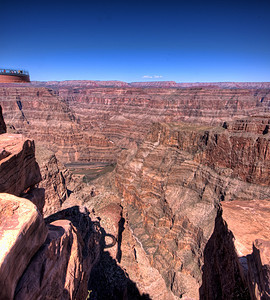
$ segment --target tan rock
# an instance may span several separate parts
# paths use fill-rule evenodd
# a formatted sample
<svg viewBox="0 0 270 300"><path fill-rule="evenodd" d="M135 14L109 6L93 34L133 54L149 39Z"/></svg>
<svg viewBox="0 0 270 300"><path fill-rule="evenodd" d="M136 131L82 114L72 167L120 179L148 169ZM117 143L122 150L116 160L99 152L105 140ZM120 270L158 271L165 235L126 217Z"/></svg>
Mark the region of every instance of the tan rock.
<svg viewBox="0 0 270 300"><path fill-rule="evenodd" d="M115 145L104 136L101 131L91 132L83 127L70 109L66 102L58 96L58 92L50 89L30 86L25 87L20 85L15 87L0 88L0 102L5 112L4 116L7 126L16 132L21 133L25 136L40 142L55 153L57 158L63 162L84 161L107 161L111 162L115 161L115 157L114 153L116 149Z"/></svg>
<svg viewBox="0 0 270 300"><path fill-rule="evenodd" d="M44 190L45 196L45 202L43 212L44 218L60 210L63 203L68 198L67 179L72 176L57 159L53 152L49 150L45 147L37 143L36 150L36 159L39 165L42 178L41 182L38 185L39 188Z"/></svg>
<svg viewBox="0 0 270 300"><path fill-rule="evenodd" d="M248 255L252 253L253 248L253 244L256 239L270 240L270 201L264 200L254 200L246 201L236 200L231 202L222 202L223 218L228 225L229 230L231 230L235 238L235 247L239 257Z"/></svg>
<svg viewBox="0 0 270 300"><path fill-rule="evenodd" d="M47 236L47 229L41 215L34 204L28 200L11 195L3 193L0 196L0 261L0 299L7 300L13 299L14 292L18 281L30 261L34 255L43 244Z"/></svg>
<svg viewBox="0 0 270 300"><path fill-rule="evenodd" d="M248 283L251 299L268 299L270 296L270 223L270 201L264 200L254 200L250 201L240 201L226 202L222 203L223 213L223 218L228 225L228 229L233 233L235 239L234 242L235 249L240 263L240 267L245 275Z"/></svg>
<svg viewBox="0 0 270 300"><path fill-rule="evenodd" d="M158 124L153 125L146 140L137 149L123 152L117 164L115 178L117 188L123 198L124 216L134 237L142 248L152 268L156 269L165 281L168 290L178 297L199 298L199 290L203 282L202 271L205 248L213 233L218 204L222 200L232 200L239 199L251 200L255 198L262 202L270 196L270 187L266 184L259 184L259 177L253 177L257 184L252 184L244 174L247 167L254 171L260 160L266 160L265 165L262 169L262 178L267 178L268 162L268 157L261 157L251 150L254 144L261 136L257 139L247 133L243 133L244 137L232 134L221 128L180 124ZM239 270L236 266L238 262L234 253L234 245L232 241L228 242L231 262L227 269L236 270L234 283L238 281ZM148 291L150 296L155 295L156 291ZM220 238L220 246L226 248L226 243L222 243ZM244 278L240 286L244 289ZM267 145L269 137L264 137ZM231 151L235 156L227 155ZM228 295L234 294L228 290ZM231 284L232 291L235 286Z"/></svg>
<svg viewBox="0 0 270 300"><path fill-rule="evenodd" d="M99 235L95 230L88 216L81 216L77 207L70 210L63 211L51 216L52 220L64 217L70 217L70 220L58 220L51 222L48 226L49 232L48 237L42 248L36 254L31 261L20 280L17 286L14 299L20 300L51 299L86 299L87 295L87 285L92 268L99 256Z"/></svg>
<svg viewBox="0 0 270 300"><path fill-rule="evenodd" d="M35 150L34 141L23 138L22 135L17 135L5 133L5 134L0 135L0 149L4 150L6 154L5 157L0 160L0 192L5 192L13 194L18 196L27 190L26 189L34 187L41 179L41 177L38 165L35 159Z"/></svg>

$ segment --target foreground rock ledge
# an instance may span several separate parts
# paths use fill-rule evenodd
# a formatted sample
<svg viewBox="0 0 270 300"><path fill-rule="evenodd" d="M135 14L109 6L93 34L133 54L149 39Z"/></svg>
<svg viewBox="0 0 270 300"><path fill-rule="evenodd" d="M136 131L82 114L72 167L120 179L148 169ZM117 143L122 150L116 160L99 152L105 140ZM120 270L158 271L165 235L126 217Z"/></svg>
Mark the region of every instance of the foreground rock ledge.
<svg viewBox="0 0 270 300"><path fill-rule="evenodd" d="M270 299L270 201L264 200L255 200L251 201L241 201L225 202L222 204L223 212L223 218L228 225L229 230L233 232L235 238L234 243L239 262L248 283L248 287L251 299Z"/></svg>
<svg viewBox="0 0 270 300"><path fill-rule="evenodd" d="M47 236L47 229L41 215L38 211L35 205L28 200L4 193L0 193L0 300L13 299L14 291L18 281L31 259L45 241Z"/></svg>

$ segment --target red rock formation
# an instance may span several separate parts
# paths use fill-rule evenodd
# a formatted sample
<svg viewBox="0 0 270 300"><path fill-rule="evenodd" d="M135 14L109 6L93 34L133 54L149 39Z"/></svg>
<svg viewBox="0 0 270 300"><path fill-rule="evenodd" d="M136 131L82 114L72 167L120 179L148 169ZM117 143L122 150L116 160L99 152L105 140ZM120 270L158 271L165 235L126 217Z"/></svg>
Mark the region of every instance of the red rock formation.
<svg viewBox="0 0 270 300"><path fill-rule="evenodd" d="M84 130L84 127L80 125L78 120L63 101L52 91L44 88L23 87L11 88L0 89L0 102L3 106L5 110L5 119L8 126L16 129L16 131L43 143L48 148L52 150L56 154L57 158L65 162L76 161L114 161L116 147L106 138L99 132L92 134Z"/></svg>
<svg viewBox="0 0 270 300"><path fill-rule="evenodd" d="M260 239L256 239L253 245L253 251L251 255L247 257L248 259L248 267L249 269L248 274L250 293L252 299L270 299L270 259L269 261L270 253L270 246L269 235L267 241Z"/></svg>
<svg viewBox="0 0 270 300"><path fill-rule="evenodd" d="M222 202L223 215L220 211L216 219L214 231L206 246L204 253L203 282L200 292L201 299L269 299L269 294L270 281L269 242L269 223L270 201L264 200L257 200L245 201L238 200L230 202Z"/></svg>
<svg viewBox="0 0 270 300"><path fill-rule="evenodd" d="M84 86L74 86L71 81L64 84L55 84L54 91L39 87L4 87L0 89L0 102L4 108L6 121L9 126L14 126L17 131L28 135L38 141L43 141L56 155L62 161L98 161L111 162L115 160L120 149L128 148L135 142L142 142L153 122L175 122L181 120L189 122L220 123L236 118L243 118L247 116L264 114L269 112L269 90L217 89L163 89L159 88L154 89L130 88L125 87L117 88L100 88ZM39 108L42 107L42 114Z"/></svg>
<svg viewBox="0 0 270 300"><path fill-rule="evenodd" d="M47 298L54 299L86 299L88 293L87 286L92 267L96 262L99 257L99 248L97 243L99 242L99 236L91 221L87 215L79 211L77 206L70 209L51 216L49 220L47 219L49 233L46 241L33 258L26 269L17 286L14 299L43 299Z"/></svg>
<svg viewBox="0 0 270 300"><path fill-rule="evenodd" d="M44 188L53 184L54 192L50 188L47 198L53 197L57 192L66 191L66 187L63 181L64 177L58 168L55 156L50 157L50 162L42 166L43 178L42 188L33 187L41 180L40 171L35 159L34 142L26 139L20 135L0 134L0 148L2 149L0 159L0 190L18 195L23 195L32 201L4 193L0 194L0 247L1 251L0 264L0 298L4 300L15 299L25 300L50 298L55 299L86 299L88 292L88 283L91 270L99 257L100 251L99 245L100 233L89 217L88 209L73 207L54 215L50 215L50 219L46 219L47 228L41 214L44 203ZM46 203L44 212L48 213L50 203ZM40 159L47 155L40 152ZM57 210L61 207L55 207L50 210Z"/></svg>
<svg viewBox="0 0 270 300"><path fill-rule="evenodd" d="M38 165L35 159L35 148L33 140L29 140L22 137L22 135L13 135L6 133L0 135L0 147L1 151L0 160L0 192L4 192L13 194L19 196L29 188L32 188L40 181L41 177Z"/></svg>
<svg viewBox="0 0 270 300"><path fill-rule="evenodd" d="M224 129L201 126L168 124L155 124L149 134L146 140L138 149L131 150L122 155L116 169L116 184L124 200L122 204L124 208L123 216L127 219L131 233L138 242L136 249L141 248L149 262L150 266L160 274L165 282L168 290L178 297L191 297L197 299L202 281L201 273L204 262L203 253L206 245L214 229L214 222L217 212L217 205L220 200L233 200L239 198L250 200L255 198L262 199L269 197L270 193L269 185L265 186L258 181L254 184L248 183L248 178L242 175L247 167L240 158L227 168L223 168L222 161L219 157L219 147L228 154L241 141L244 135L250 136L245 132L238 139L231 133ZM210 153L217 160L215 164L209 163ZM230 140L230 143L219 144L218 139ZM249 164L257 164L256 160L251 159ZM247 143L251 142L247 138ZM266 168L263 172L268 172ZM145 285L142 290L145 291Z"/></svg>
<svg viewBox="0 0 270 300"><path fill-rule="evenodd" d="M64 166L58 161L53 152L38 144L37 143L36 152L36 158L39 165L42 178L40 183L38 185L39 189L44 189L45 193L45 202L43 212L44 218L60 210L64 202L69 196L68 192L67 183L72 180L72 176Z"/></svg>
<svg viewBox="0 0 270 300"><path fill-rule="evenodd" d="M4 300L9 299L13 299L16 284L33 256L44 243L47 236L47 229L41 215L36 208L37 207L28 200L8 194L0 194L0 249L0 298Z"/></svg>

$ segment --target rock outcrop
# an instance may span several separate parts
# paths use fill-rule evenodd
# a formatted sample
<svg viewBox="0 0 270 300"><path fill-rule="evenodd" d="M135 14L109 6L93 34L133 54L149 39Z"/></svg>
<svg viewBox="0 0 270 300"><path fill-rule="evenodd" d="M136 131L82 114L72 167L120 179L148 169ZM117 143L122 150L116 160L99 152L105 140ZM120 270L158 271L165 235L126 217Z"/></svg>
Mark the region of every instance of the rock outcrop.
<svg viewBox="0 0 270 300"><path fill-rule="evenodd" d="M67 186L70 181L72 181L72 175L57 159L53 152L42 146L38 143L36 147L36 158L39 165L42 178L38 186L40 189L44 189L45 193L45 201L43 209L43 213L44 217L46 217L61 210L62 205L72 191L69 190Z"/></svg>
<svg viewBox="0 0 270 300"><path fill-rule="evenodd" d="M37 163L35 159L35 148L33 140L26 139L22 135L18 135L5 133L0 135L0 147L1 151L0 158L0 192L10 193L18 196L25 192L28 188L32 189L41 179L40 171Z"/></svg>
<svg viewBox="0 0 270 300"><path fill-rule="evenodd" d="M214 231L205 248L204 255L203 282L200 291L201 299L268 299L270 282L269 277L270 264L269 259L270 240L269 227L270 200L254 200L246 201L236 200L231 202L222 202L222 208L216 218Z"/></svg>
<svg viewBox="0 0 270 300"><path fill-rule="evenodd" d="M138 242L138 247L143 251L150 264L162 277L169 291L178 297L184 297L199 298L199 289L202 283L202 268L204 264L204 253L207 243L213 232L219 202L225 200L229 201L238 199L247 200L257 199L261 200L269 198L270 188L267 182L259 182L254 175L255 184L249 181L249 177L243 175L245 168L256 170L255 166L259 164L252 153L245 150L264 134L249 138L251 134L243 132L239 136L223 128L214 128L202 126L171 124L155 124L149 134L146 140L139 148L128 151L120 157L116 171L116 184L123 198L124 216L128 222L128 225L133 236ZM219 159L221 150L227 153L227 160ZM235 153L238 159L234 160L230 153ZM269 141L269 136L264 136L267 145ZM263 169L262 174L269 171ZM241 142L241 148L236 148ZM136 253L139 249L135 247Z"/></svg>
<svg viewBox="0 0 270 300"><path fill-rule="evenodd" d="M248 276L249 288L252 300L259 299L270 299L270 259L269 261L270 253L270 246L269 235L267 240L256 239L253 245L253 251L251 255L247 257L248 259L248 265L249 269L248 272Z"/></svg>
<svg viewBox="0 0 270 300"><path fill-rule="evenodd" d="M67 192L65 177L59 170L55 156L49 155L49 161L42 165L43 181L40 186L36 187L42 178L39 167L35 159L35 149L34 142L25 138L20 135L4 133L0 135L1 154L0 159L0 192L9 192L0 194L0 247L1 251L0 262L0 298L4 300L17 299L23 300L34 299L85 299L88 294L88 283L91 271L100 254L100 249L99 245L100 235L98 220L92 221L86 208L74 206L51 216L45 222L42 216L46 190L48 188L44 210L45 214L59 210ZM48 158L46 150L42 148L43 152L39 149L39 159ZM25 196L29 199L20 198L14 195ZM47 201L55 198L54 202ZM50 208L50 204L56 206Z"/></svg>
<svg viewBox="0 0 270 300"><path fill-rule="evenodd" d="M1 250L0 267L0 298L4 300L13 299L14 292L18 281L32 258L45 241L47 236L47 229L41 215L34 204L28 200L8 194L2 193L0 195L0 246Z"/></svg>
<svg viewBox="0 0 270 300"><path fill-rule="evenodd" d="M87 288L89 277L93 266L99 257L99 234L86 211L81 212L79 207L73 207L63 211L51 215L49 219L45 219L48 227L48 236L46 241L35 255L26 269L17 286L14 299L69 299L86 299L88 293Z"/></svg>

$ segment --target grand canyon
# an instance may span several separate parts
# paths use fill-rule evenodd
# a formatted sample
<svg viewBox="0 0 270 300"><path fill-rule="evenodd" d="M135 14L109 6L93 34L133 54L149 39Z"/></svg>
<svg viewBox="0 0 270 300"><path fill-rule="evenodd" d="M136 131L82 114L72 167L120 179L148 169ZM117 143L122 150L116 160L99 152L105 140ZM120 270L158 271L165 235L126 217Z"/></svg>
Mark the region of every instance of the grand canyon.
<svg viewBox="0 0 270 300"><path fill-rule="evenodd" d="M172 81L149 82L95 81L74 80L21 83L0 83L0 245L1 249L0 270L0 300L55 299L152 299L156 300L195 299L270 299L270 95L270 83L264 82L177 83Z"/></svg>

